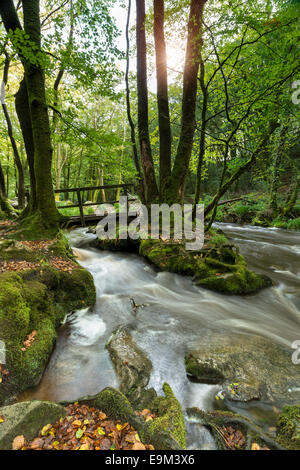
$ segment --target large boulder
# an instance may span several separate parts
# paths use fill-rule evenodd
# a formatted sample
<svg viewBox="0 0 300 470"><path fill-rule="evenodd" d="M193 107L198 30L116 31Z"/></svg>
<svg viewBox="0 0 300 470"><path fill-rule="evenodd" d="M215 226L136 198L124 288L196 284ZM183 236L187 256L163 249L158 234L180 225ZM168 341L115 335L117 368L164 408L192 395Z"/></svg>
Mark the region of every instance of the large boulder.
<svg viewBox="0 0 300 470"><path fill-rule="evenodd" d="M175 397L169 385L165 382L163 389L165 396L156 397L149 405L149 409L153 412L157 414L157 418L147 422L143 420L136 414L132 405L125 395L113 388L106 388L94 396L88 396L77 399L80 404L85 404L102 410L110 417L114 419L119 419L130 424L138 431L139 435L144 443L153 445L156 450L182 450L186 445L185 425L183 413L181 406Z"/></svg>
<svg viewBox="0 0 300 470"><path fill-rule="evenodd" d="M189 350L185 358L187 375L190 379L202 383L222 384L223 388L222 397L226 400L244 402L260 399L282 406L286 404L296 404L300 402L300 368L292 363L292 351L277 344L268 339L259 336L233 335L228 336L217 334L211 334Z"/></svg>
<svg viewBox="0 0 300 470"><path fill-rule="evenodd" d="M48 424L56 422L61 417L65 416L66 412L63 406L53 403L45 401L32 401L28 402L23 402L0 408L0 416L5 420L0 425L0 450L12 450L12 443L15 437L22 435L28 440L35 438L43 427Z"/></svg>
<svg viewBox="0 0 300 470"><path fill-rule="evenodd" d="M119 379L121 392L124 393L131 402L135 403L140 400L142 393L149 382L152 370L152 364L145 352L140 349L134 342L127 328L123 326L121 326L114 331L111 338L106 346L109 352L112 361Z"/></svg>

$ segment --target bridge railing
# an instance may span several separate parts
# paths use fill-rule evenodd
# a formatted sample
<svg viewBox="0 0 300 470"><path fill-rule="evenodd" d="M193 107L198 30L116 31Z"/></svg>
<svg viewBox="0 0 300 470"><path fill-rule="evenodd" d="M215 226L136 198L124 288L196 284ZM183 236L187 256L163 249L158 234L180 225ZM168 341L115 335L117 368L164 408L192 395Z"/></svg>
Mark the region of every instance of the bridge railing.
<svg viewBox="0 0 300 470"><path fill-rule="evenodd" d="M58 209L65 209L70 208L79 207L81 225L84 227L85 226L85 222L84 207L100 205L101 204L114 204L119 202L118 200L112 201L87 203L83 203L81 193L87 191L92 191L112 189L123 189L126 195L128 195L129 189L135 187L134 183L128 183L126 184L118 184L98 186L81 187L73 188L56 189L54 192L55 194L76 192L77 196L78 203L70 205L59 206ZM128 208L128 199L127 201L127 210Z"/></svg>

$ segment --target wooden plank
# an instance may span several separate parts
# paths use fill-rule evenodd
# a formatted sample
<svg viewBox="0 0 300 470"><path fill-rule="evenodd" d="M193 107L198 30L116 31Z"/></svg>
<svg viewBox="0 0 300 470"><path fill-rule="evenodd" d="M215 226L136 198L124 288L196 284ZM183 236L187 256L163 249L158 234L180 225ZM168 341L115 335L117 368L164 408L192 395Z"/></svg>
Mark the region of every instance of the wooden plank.
<svg viewBox="0 0 300 470"><path fill-rule="evenodd" d="M87 187L69 188L67 189L65 188L57 190L54 190L54 193L76 192L79 191L92 191L100 189L108 189L127 188L134 187L135 185L135 183L130 183L126 184L119 184L113 185L97 186Z"/></svg>
<svg viewBox="0 0 300 470"><path fill-rule="evenodd" d="M118 201L109 201L105 203L99 202L101 203L82 203L82 207L95 206L99 206L105 204L114 204L120 202ZM63 209L78 207L79 207L79 204L75 204L73 205L57 206L57 208L58 210Z"/></svg>

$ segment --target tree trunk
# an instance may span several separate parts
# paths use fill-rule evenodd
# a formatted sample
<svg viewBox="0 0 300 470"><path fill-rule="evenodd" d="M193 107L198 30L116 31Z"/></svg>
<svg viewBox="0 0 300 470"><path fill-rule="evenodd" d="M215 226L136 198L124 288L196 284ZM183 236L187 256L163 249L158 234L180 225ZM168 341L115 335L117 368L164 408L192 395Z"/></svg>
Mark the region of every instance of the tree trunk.
<svg viewBox="0 0 300 470"><path fill-rule="evenodd" d="M166 188L170 185L171 169L171 142L172 144L170 117L168 91L167 61L167 57L164 30L164 0L154 0L154 31L156 62L157 88L158 119L159 123L160 151L160 199L162 203L166 198Z"/></svg>
<svg viewBox="0 0 300 470"><path fill-rule="evenodd" d="M200 65L200 78L199 78L203 101L202 106L201 129L200 138L199 153L197 167L196 185L194 203L193 211L192 216L194 220L196 216L196 209L200 199L201 187L202 171L205 155L205 148L206 136L205 134L207 121L206 121L208 102L208 92L207 88L205 84L205 66L201 54Z"/></svg>
<svg viewBox="0 0 300 470"><path fill-rule="evenodd" d="M5 99L5 91L7 84L8 78L8 74L10 62L9 58L7 54L5 54L5 60L1 91L1 102L7 126L8 133L12 147L13 151L15 164L17 168L18 172L18 203L19 209L23 209L25 204L25 193L24 172L18 149L14 138L12 125L9 113L7 107Z"/></svg>
<svg viewBox="0 0 300 470"><path fill-rule="evenodd" d="M122 170L124 154L124 147L126 140L126 127L124 124L123 135L123 142L121 152L120 164L119 175L118 185L122 184ZM120 188L118 188L117 191L116 197L116 201L119 201L120 195Z"/></svg>
<svg viewBox="0 0 300 470"><path fill-rule="evenodd" d="M127 115L130 127L131 133L131 141L133 152L133 157L137 173L138 180L139 186L139 193L142 203L145 204L145 189L144 180L141 169L140 164L137 147L135 133L135 126L131 114L130 94L129 81L129 59L130 51L129 28L131 8L131 0L128 0L128 11L126 27L126 70L125 77L126 93L126 97Z"/></svg>
<svg viewBox="0 0 300 470"><path fill-rule="evenodd" d="M194 134L196 126L196 108L197 86L197 79L201 56L201 50L203 42L202 37L202 21L204 6L207 0L191 0L186 56L185 62L183 84L182 111L181 129L179 143L172 173L172 181L169 193L169 202L172 203L178 202L183 203L187 174L192 151Z"/></svg>
<svg viewBox="0 0 300 470"><path fill-rule="evenodd" d="M30 198L28 210L28 214L36 210L37 209L36 188L36 182L34 170L34 145L31 121L31 117L29 112L29 108L27 88L26 82L24 77L20 83L19 89L15 96L15 106L19 121L21 129L25 147L28 165L29 166L30 184L31 189L30 194Z"/></svg>
<svg viewBox="0 0 300 470"><path fill-rule="evenodd" d="M5 177L1 163L0 161L0 192L5 199L7 196L5 180Z"/></svg>
<svg viewBox="0 0 300 470"><path fill-rule="evenodd" d="M34 169L36 181L36 187L37 205L40 219L44 228L58 228L59 219L60 217L56 207L55 199L53 189L51 170L52 160L52 152L51 137L49 119L45 93L45 85L44 72L40 63L34 64L24 61L25 77L27 86L29 106L32 125L34 145ZM31 41L35 43L40 51L41 43L41 38L39 8L39 0L22 0L25 33L29 35Z"/></svg>
<svg viewBox="0 0 300 470"><path fill-rule="evenodd" d="M136 0L136 30L137 52L137 80L138 102L138 125L140 146L142 167L144 172L146 199L148 205L158 197L158 190L156 180L149 133L148 112L148 99L147 76L147 56L146 45L145 22L145 0Z"/></svg>

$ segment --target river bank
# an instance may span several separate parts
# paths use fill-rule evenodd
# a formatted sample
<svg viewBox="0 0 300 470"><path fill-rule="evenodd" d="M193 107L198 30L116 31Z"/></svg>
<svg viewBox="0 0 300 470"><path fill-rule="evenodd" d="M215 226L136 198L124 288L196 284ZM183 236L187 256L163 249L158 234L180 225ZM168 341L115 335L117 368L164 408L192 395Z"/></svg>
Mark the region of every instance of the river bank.
<svg viewBox="0 0 300 470"><path fill-rule="evenodd" d="M216 220L217 222L233 224L241 224L257 226L266 228L271 227L279 228L294 231L300 231L300 200L298 199L291 210L288 214L284 214L285 194L285 188L278 193L278 209L271 208L268 194L257 192L241 195L232 195L228 202L219 206L217 211Z"/></svg>
<svg viewBox="0 0 300 470"><path fill-rule="evenodd" d="M0 372L0 405L14 399L22 391L39 383L56 341L57 335L56 331L63 321L67 314L75 311L84 305L88 308L95 304L95 290L92 276L76 262L67 241L61 232L51 240L36 241L28 240L18 236L16 231L17 227L14 223L6 223L1 225L0 256L0 337L2 348L1 358L4 363Z"/></svg>

